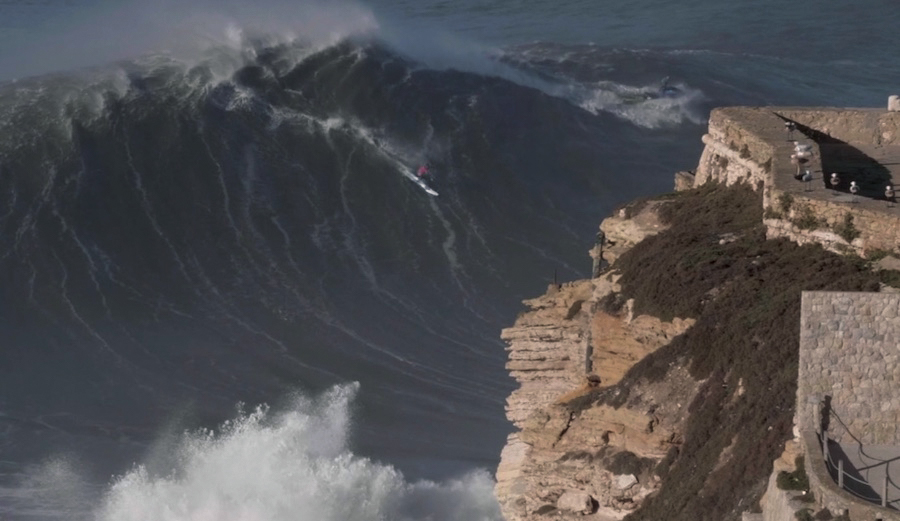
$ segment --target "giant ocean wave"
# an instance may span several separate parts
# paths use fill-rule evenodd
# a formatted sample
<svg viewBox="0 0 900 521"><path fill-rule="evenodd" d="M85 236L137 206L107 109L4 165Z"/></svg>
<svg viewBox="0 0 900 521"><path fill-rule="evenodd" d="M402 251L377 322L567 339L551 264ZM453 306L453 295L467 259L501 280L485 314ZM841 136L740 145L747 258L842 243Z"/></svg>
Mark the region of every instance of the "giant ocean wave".
<svg viewBox="0 0 900 521"><path fill-rule="evenodd" d="M104 496L109 519L170 507L174 519L195 519L233 504L243 483L232 458L242 451L272 474L247 512L273 519L318 489L334 493L372 479L384 487L357 493L355 515L337 504L308 507L316 519L425 518L421 504L463 503L472 509L445 509L433 519L491 518L487 477L470 471L493 466L508 431L501 405L510 388L497 331L511 322L520 301L554 278L571 279L587 273L584 250L598 220L615 203L647 191L648 172L668 169L665 159L612 153L641 138L675 149L666 131L601 110L585 110L578 80L506 60L489 75L460 67L433 67L366 33L315 43L292 37L250 37L235 29L231 44L211 47L191 60L165 54L0 84L0 338L0 366L13 368L0 381L0 425L5 433L0 452L0 514L7 517L70 518ZM171 421L192 432L232 417L234 403L269 403L297 393L307 396L353 380L360 383L352 453L342 444L318 460L310 456L318 437L301 425L345 417L343 405L320 414L287 406L241 415L218 434L188 436L175 445L184 459L161 474L147 465L122 473L134 462L147 461ZM433 199L403 175L425 161L432 163L439 197ZM49 489L60 507L51 508L27 491ZM222 469L222 483L206 482L201 473ZM271 442L273 452L292 439L287 454L254 451ZM106 485L111 475L123 476L110 488Z"/></svg>

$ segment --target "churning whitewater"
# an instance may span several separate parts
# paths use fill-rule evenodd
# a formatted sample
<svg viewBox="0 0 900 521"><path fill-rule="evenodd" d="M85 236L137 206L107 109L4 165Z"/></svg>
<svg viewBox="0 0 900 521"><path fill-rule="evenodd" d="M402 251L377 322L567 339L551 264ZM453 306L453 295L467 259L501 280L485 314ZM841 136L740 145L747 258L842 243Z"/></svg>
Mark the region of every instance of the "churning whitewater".
<svg viewBox="0 0 900 521"><path fill-rule="evenodd" d="M346 437L350 428L350 405L359 385L354 384L335 388L314 400L296 398L288 410L278 412L259 407L223 424L218 431L202 430L181 436L174 446L156 450L160 458L173 460L165 463L152 461L137 467L115 480L97 513L97 519L106 521L195 520L212 519L224 521L239 520L416 520L421 519L471 521L501 519L492 493L492 477L482 471L441 483L427 481L409 482L395 469L352 454L348 449ZM168 473L160 474L151 470L151 466L171 469Z"/></svg>

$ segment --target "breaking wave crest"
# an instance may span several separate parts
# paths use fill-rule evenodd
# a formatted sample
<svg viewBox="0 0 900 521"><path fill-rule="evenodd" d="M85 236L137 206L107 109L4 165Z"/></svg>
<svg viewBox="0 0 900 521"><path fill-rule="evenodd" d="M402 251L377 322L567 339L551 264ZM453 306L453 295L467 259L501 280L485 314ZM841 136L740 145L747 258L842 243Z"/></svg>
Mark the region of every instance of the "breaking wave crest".
<svg viewBox="0 0 900 521"><path fill-rule="evenodd" d="M159 461L143 463L114 481L96 516L97 521L190 520L317 520L420 520L472 521L500 519L498 507L492 493L492 479L482 470L447 482L407 481L398 470L352 453L346 442L351 430L351 410L358 383L336 387L316 399L298 398L288 410L276 412L264 406L242 413L216 430L202 430L182 435L170 457L162 450L160 458L173 460L170 465L160 465ZM153 470L168 467L167 472Z"/></svg>

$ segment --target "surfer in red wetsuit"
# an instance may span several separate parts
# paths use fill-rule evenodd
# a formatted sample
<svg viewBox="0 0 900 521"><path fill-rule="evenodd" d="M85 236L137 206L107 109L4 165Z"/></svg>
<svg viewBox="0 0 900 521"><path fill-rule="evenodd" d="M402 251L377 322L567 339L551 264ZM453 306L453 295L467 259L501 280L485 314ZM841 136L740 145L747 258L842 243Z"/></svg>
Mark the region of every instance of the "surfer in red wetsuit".
<svg viewBox="0 0 900 521"><path fill-rule="evenodd" d="M429 173L429 167L427 163L420 166L420 167L417 172L417 177L422 178L427 177Z"/></svg>

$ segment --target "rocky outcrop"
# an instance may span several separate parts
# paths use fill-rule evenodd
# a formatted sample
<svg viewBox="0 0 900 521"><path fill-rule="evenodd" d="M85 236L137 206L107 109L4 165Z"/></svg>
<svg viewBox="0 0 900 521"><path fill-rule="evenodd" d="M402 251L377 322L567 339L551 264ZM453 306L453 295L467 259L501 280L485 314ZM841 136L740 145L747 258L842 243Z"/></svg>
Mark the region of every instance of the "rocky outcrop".
<svg viewBox="0 0 900 521"><path fill-rule="evenodd" d="M671 207L673 231L629 255L636 264L622 267L629 291L646 308L670 316L664 306L700 315L703 326L629 373L632 367L692 327L693 321L635 315L633 305L621 296L616 264L636 244L668 228L659 215L671 199L634 202L603 222L590 255L595 260L591 280L551 286L545 296L525 302L530 309L502 334L509 346L509 371L521 386L508 398L507 415L519 430L510 436L498 467L496 493L506 521L544 519L620 519L644 506L635 518L662 519L673 513L677 519L791 519L804 498L776 488L777 472L793 468L794 446L776 464L762 501L763 513L744 512L766 489L767 462L776 457L787 434L792 383L783 373L793 362L792 342L782 342L789 328L796 282L806 280L815 287L828 287L838 279L851 291L868 290L876 280L865 280L855 267L818 254L807 262L785 255L787 240L762 241L760 222L768 239L786 238L798 244L817 243L836 253L853 253L874 258L897 254L900 243L900 224L890 180L900 155L900 113L876 110L729 107L713 110L697 170L676 174L675 190L695 189ZM810 481L821 508L850 511L819 461ZM755 295L765 282L773 289L772 309L755 308L743 315L744 295ZM896 409L893 398L868 403L860 411ZM691 439L681 447L690 404L697 413L691 420ZM693 363L693 373L709 380L697 383L680 363ZM826 183L821 172L842 172L840 179ZM752 196L732 197L747 185L757 192ZM846 186L852 181L862 187L851 194ZM693 245L679 258L679 244ZM891 258L880 269L896 269ZM874 518L869 511L851 518ZM669 476L664 489L658 476ZM654 258L678 261L655 264Z"/></svg>
<svg viewBox="0 0 900 521"><path fill-rule="evenodd" d="M507 399L506 413L508 418L516 427L521 428L525 419L534 410L549 404L581 382L584 363L584 344L586 340L585 314L581 312L587 301L591 298L592 288L590 281L583 280L561 285L551 285L542 297L523 301L531 310L521 315L513 327L502 330L501 338L508 343L508 360L506 367L510 374L521 385Z"/></svg>
<svg viewBox="0 0 900 521"><path fill-rule="evenodd" d="M510 435L497 472L496 493L507 521L550 515L557 519L618 520L637 508L643 499L657 490L660 481L653 470L672 448L681 443L683 421L698 386L683 369L675 368L666 380L633 388L625 406L615 407L606 403L612 392L609 386L617 382L634 363L664 345L691 326L694 321L677 319L667 323L651 316L634 316L629 305L618 315L603 311L598 303L610 293L619 291L615 269L597 278L550 286L545 295L524 302L530 309L519 317L514 326L501 332L509 353L508 370L521 386L507 399L507 416L520 431ZM613 261L642 239L666 228L656 213L661 202L652 202L626 209L600 225L608 240L602 250L603 260Z"/></svg>
<svg viewBox="0 0 900 521"><path fill-rule="evenodd" d="M597 402L583 408L573 407L571 402L550 404L535 411L504 452L498 477L497 494L507 521L533 519L535 515L553 513L560 519L618 520L637 508L643 499L658 489L660 482L654 470L671 448L681 445L683 423L687 416L687 406L696 394L697 385L684 370L677 370L673 378L640 387L640 393L631 396L627 405L617 408ZM582 498L589 497L593 506L590 512L570 508L572 495Z"/></svg>
<svg viewBox="0 0 900 521"><path fill-rule="evenodd" d="M600 230L605 234L606 242L602 249L602 259L612 265L620 255L648 236L654 235L666 229L659 217L657 210L665 202L659 201L650 201L620 209L615 215L604 219L600 226ZM600 253L595 246L590 253L592 257Z"/></svg>
<svg viewBox="0 0 900 521"><path fill-rule="evenodd" d="M682 333L695 322L692 318L684 320L677 318L670 322L664 322L655 317L647 315L632 317L631 309L632 301L628 301L625 314L621 317L611 315L602 311L595 312L591 318L592 360L593 371L604 385L612 385L618 382L627 370L644 357L670 342L674 337Z"/></svg>
<svg viewBox="0 0 900 521"><path fill-rule="evenodd" d="M802 450L797 440L791 440L786 444L784 454L773 463L773 471L768 482L766 491L760 501L760 505L762 512L762 521L794 521L796 512L805 508L809 508L811 497L804 491L783 490L777 486L777 477L782 472L795 472L796 468L796 457L802 455Z"/></svg>

